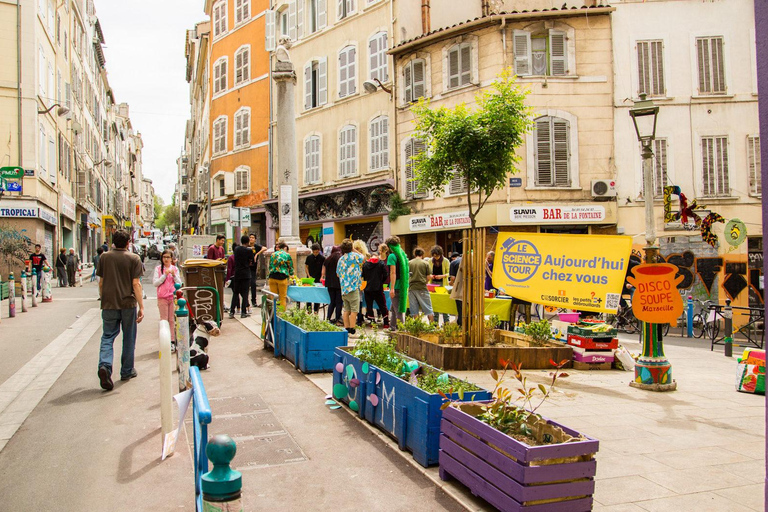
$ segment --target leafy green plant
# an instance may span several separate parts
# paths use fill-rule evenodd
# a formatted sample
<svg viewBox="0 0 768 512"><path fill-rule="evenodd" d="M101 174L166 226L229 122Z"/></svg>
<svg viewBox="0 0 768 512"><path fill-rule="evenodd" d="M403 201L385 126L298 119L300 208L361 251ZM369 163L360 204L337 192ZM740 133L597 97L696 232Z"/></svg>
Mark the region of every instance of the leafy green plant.
<svg viewBox="0 0 768 512"><path fill-rule="evenodd" d="M485 328L488 330L492 330L497 328L500 324L500 318L496 315L490 315L485 321Z"/></svg>
<svg viewBox="0 0 768 512"><path fill-rule="evenodd" d="M415 337L419 337L425 334L429 334L436 333L438 330L437 325L433 323L424 323L422 314L416 317L412 317L406 316L404 322L398 321L398 330L405 332Z"/></svg>
<svg viewBox="0 0 768 512"><path fill-rule="evenodd" d="M445 323L439 333L441 338L442 343L452 344L459 343L461 339L462 333L462 327L455 323Z"/></svg>
<svg viewBox="0 0 768 512"><path fill-rule="evenodd" d="M389 220L393 222L400 216L407 215L411 213L411 209L405 205L405 200L396 192L390 195L390 211L388 215Z"/></svg>
<svg viewBox="0 0 768 512"><path fill-rule="evenodd" d="M288 310L279 312L278 315L284 320L308 332L330 332L341 331L342 329L328 322L323 320L301 308L294 308Z"/></svg>
<svg viewBox="0 0 768 512"><path fill-rule="evenodd" d="M532 338L533 343L532 344L536 346L543 346L551 337L551 326L549 321L545 318L538 321L523 325L524 333Z"/></svg>

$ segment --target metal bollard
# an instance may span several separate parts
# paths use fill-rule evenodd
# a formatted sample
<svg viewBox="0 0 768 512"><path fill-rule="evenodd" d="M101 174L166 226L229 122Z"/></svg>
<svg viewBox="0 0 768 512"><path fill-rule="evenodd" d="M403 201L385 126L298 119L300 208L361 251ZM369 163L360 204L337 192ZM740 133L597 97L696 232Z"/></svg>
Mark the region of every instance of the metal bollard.
<svg viewBox="0 0 768 512"><path fill-rule="evenodd" d="M724 355L727 357L732 357L733 341L732 334L733 336L733 324L732 320L733 316L733 312L731 306L731 299L726 299L726 305L723 311L724 323Z"/></svg>
<svg viewBox="0 0 768 512"><path fill-rule="evenodd" d="M13 318L16 316L15 283L13 272L9 273L9 318Z"/></svg>
<svg viewBox="0 0 768 512"><path fill-rule="evenodd" d="M162 438L173 430L173 422L172 403L173 399L172 386L172 372L171 335L169 322L161 319L159 327L159 338L160 342L159 359L160 381L161 388L160 392L161 404L160 408L161 420Z"/></svg>
<svg viewBox="0 0 768 512"><path fill-rule="evenodd" d="M209 460L213 465L213 469L209 472L202 475L203 510L207 512L242 512L243 508L241 499L242 479L242 474L230 468L230 464L236 453L236 444L228 435L220 434L213 437L207 444L206 453Z"/></svg>
<svg viewBox="0 0 768 512"><path fill-rule="evenodd" d="M52 293L51 286L52 276L52 272L50 267L44 266L41 275L41 290L42 302L52 302Z"/></svg>
<svg viewBox="0 0 768 512"><path fill-rule="evenodd" d="M189 375L190 356L189 329L189 320L188 322L189 313L186 307L186 299L178 299L179 307L175 315L178 326L177 349L178 371L179 393L191 388L191 381Z"/></svg>
<svg viewBox="0 0 768 512"><path fill-rule="evenodd" d="M687 302L687 318L686 322L687 332L687 337L692 339L693 335L693 315L694 317L693 308L694 308L693 297L689 295Z"/></svg>
<svg viewBox="0 0 768 512"><path fill-rule="evenodd" d="M174 293L174 307L176 311L178 308L178 300L183 298L183 293L181 290L182 285L179 283L174 283L175 292ZM177 341L179 338L179 323L174 316L174 324L172 327L173 330L174 328L175 338Z"/></svg>
<svg viewBox="0 0 768 512"><path fill-rule="evenodd" d="M30 280L31 284L30 288L31 296L31 301L32 307L38 307L37 298L37 293L36 286L37 274L36 269L32 269L31 279Z"/></svg>
<svg viewBox="0 0 768 512"><path fill-rule="evenodd" d="M26 301L29 279L24 269L21 272L21 312L28 312Z"/></svg>

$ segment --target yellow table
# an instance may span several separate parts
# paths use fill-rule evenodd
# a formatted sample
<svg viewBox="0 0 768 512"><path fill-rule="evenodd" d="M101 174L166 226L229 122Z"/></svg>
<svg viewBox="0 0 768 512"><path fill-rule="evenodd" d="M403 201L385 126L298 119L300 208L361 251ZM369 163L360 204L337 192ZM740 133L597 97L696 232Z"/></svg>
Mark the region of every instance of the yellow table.
<svg viewBox="0 0 768 512"><path fill-rule="evenodd" d="M501 298L485 298L485 315L495 315L499 317L500 321L505 322L509 322L511 317L511 310L512 300ZM442 313L456 316L458 312L456 307L455 300L450 298L449 294L445 293L430 293L433 311L435 314Z"/></svg>

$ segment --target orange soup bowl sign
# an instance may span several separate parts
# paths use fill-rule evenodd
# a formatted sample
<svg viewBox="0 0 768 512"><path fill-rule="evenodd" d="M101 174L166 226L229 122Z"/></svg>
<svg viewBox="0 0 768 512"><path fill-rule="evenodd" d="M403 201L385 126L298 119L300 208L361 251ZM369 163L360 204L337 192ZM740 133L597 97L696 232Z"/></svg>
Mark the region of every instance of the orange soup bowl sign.
<svg viewBox="0 0 768 512"><path fill-rule="evenodd" d="M634 277L627 277L628 282L635 287L632 302L633 312L636 318L644 322L661 324L666 323L676 324L678 317L682 314L684 307L682 298L676 287L685 278L681 275L675 277L679 269L675 265L664 263L662 264L644 264L634 267L633 271Z"/></svg>

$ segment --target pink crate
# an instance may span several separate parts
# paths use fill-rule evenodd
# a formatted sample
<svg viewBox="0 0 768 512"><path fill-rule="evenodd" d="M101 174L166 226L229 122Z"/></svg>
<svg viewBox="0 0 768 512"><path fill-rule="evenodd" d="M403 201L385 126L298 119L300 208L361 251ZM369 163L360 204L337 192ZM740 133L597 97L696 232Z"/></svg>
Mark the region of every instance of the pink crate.
<svg viewBox="0 0 768 512"><path fill-rule="evenodd" d="M613 362L615 357L613 351L595 351L587 350L576 347L573 348L573 360L585 363L598 363Z"/></svg>

